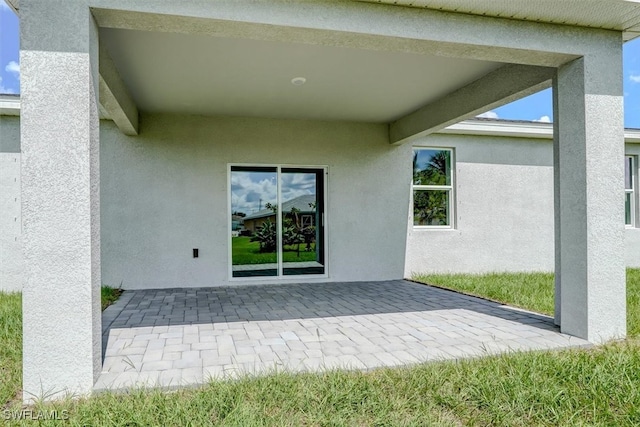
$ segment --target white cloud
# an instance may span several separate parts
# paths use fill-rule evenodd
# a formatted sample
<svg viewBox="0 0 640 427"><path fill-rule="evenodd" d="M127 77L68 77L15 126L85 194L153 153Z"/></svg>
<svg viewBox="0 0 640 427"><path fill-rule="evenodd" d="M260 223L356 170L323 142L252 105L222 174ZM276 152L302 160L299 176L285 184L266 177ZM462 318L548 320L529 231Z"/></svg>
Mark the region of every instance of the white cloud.
<svg viewBox="0 0 640 427"><path fill-rule="evenodd" d="M231 175L231 205L232 211L237 211L251 214L263 209L265 209L267 203L275 204L277 199L277 193L276 172L248 172L234 171ZM300 173L283 173L281 176L281 195L283 201L288 201L303 195L316 194L316 178L314 174Z"/></svg>
<svg viewBox="0 0 640 427"><path fill-rule="evenodd" d="M5 69L7 72L15 74L17 78L19 78L20 70L20 64L15 61L11 61L6 65Z"/></svg>
<svg viewBox="0 0 640 427"><path fill-rule="evenodd" d="M231 179L231 199L233 211L240 211L249 214L253 213L265 208L266 203L275 203L277 198L276 173L236 172L232 172Z"/></svg>
<svg viewBox="0 0 640 427"><path fill-rule="evenodd" d="M499 119L498 114L493 111L487 111L487 112L480 114L475 117L480 118Z"/></svg>
<svg viewBox="0 0 640 427"><path fill-rule="evenodd" d="M549 116L546 115L541 117L537 120L534 120L534 122L549 123L551 123L551 120Z"/></svg>
<svg viewBox="0 0 640 427"><path fill-rule="evenodd" d="M629 76L629 80L635 83L640 83L640 75L633 75L633 74Z"/></svg>
<svg viewBox="0 0 640 427"><path fill-rule="evenodd" d="M0 94L14 94L15 92L13 89L7 88L2 84L2 77L0 77ZM0 0L1 1L3 0Z"/></svg>

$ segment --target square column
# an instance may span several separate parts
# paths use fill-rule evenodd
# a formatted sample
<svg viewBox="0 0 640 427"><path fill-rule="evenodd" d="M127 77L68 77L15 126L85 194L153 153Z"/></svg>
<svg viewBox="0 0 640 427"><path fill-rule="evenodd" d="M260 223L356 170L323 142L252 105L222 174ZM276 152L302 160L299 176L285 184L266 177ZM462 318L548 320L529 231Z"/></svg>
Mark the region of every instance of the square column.
<svg viewBox="0 0 640 427"><path fill-rule="evenodd" d="M622 92L622 42L619 34L603 33L594 51L559 68L554 83L554 167L556 259L556 323L560 323L561 331L597 343L626 336L626 293L624 251L624 195L623 168L624 138Z"/></svg>
<svg viewBox="0 0 640 427"><path fill-rule="evenodd" d="M90 393L101 369L99 152L98 81L98 30L86 3L79 0L66 0L53 5L47 0L21 0L21 96L22 202L25 276L23 294L23 398L27 403L35 398L54 399L68 394L79 395Z"/></svg>

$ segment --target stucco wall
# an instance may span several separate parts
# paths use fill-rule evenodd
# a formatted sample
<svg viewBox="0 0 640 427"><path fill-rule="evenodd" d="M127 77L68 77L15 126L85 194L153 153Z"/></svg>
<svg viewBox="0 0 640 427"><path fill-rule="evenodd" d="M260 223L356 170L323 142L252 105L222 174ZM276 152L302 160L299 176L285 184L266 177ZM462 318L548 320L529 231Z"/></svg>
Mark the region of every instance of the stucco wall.
<svg viewBox="0 0 640 427"><path fill-rule="evenodd" d="M553 162L552 143L547 140L530 140L481 136L433 135L416 142L416 146L452 147L455 151L455 228L450 230L421 229L409 227L407 250L406 275L415 272L456 272L554 270Z"/></svg>
<svg viewBox="0 0 640 427"><path fill-rule="evenodd" d="M20 291L22 287L22 276L23 272L21 234L20 166L20 126L19 117L9 116L0 116L0 290L7 291Z"/></svg>
<svg viewBox="0 0 640 427"><path fill-rule="evenodd" d="M103 122L101 134L102 283L130 288L228 285L229 209L227 205L228 163L284 164L328 166L328 196L327 209L329 281L353 281L397 279L403 276L411 167L409 146L396 147L388 144L386 125L232 118L208 118L192 116L146 115L141 119L142 131L139 137L124 137L111 122ZM192 248L199 248L199 258L192 258Z"/></svg>
<svg viewBox="0 0 640 427"><path fill-rule="evenodd" d="M329 281L394 279L415 272L553 271L553 227L552 145L549 139L435 134L415 142L416 146L454 147L456 160L455 230L426 230L407 227L410 189L411 146L394 147L387 145L385 126L363 124L161 115L144 115L140 137L124 137L110 121L101 122L102 271L103 283L127 288L224 285L228 283L227 163L276 163L328 166ZM0 115L0 290L20 290L22 285L22 255L20 231L20 118ZM640 229L625 230L626 265L640 268ZM626 144L626 154L640 155L640 144ZM191 249L200 248L200 258L193 259Z"/></svg>
<svg viewBox="0 0 640 427"><path fill-rule="evenodd" d="M554 271L553 145L550 139L435 134L421 139L414 146L455 148L455 168L456 185L455 194L455 228L449 230L408 228L405 276L420 272L467 272L472 273L498 271ZM640 266L640 229L626 229L626 260L628 266ZM627 144L627 154L640 153L640 145Z"/></svg>

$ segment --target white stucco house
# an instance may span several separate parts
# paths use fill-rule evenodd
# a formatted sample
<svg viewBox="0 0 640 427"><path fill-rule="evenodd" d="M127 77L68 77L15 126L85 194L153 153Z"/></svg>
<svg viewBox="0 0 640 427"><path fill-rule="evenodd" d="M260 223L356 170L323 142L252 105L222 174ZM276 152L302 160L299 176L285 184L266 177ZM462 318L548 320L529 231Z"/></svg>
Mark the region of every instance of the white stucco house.
<svg viewBox="0 0 640 427"><path fill-rule="evenodd" d="M640 3L631 0L535 1L269 1L69 0L52 5L49 0L9 0L21 20L21 100L5 97L0 104L0 181L2 185L2 288L23 289L24 389L90 392L101 367L100 283L132 289L297 282L320 283L400 279L416 271L554 270L556 274L556 321L563 332L597 342L626 336L625 266L639 266L638 132L622 129L622 43L640 32ZM554 125L462 120L550 86L554 88ZM257 264L242 257L251 237L231 237L232 215L257 212L268 204L279 214L273 233L261 238L282 240ZM313 196L314 227L304 254L286 250L282 204L302 195Z"/></svg>

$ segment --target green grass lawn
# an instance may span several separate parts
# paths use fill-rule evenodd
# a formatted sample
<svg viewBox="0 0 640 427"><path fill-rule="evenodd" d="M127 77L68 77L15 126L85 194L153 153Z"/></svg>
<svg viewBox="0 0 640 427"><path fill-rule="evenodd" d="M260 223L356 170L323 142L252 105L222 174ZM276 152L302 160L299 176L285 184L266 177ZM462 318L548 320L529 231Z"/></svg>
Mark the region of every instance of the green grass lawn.
<svg viewBox="0 0 640 427"><path fill-rule="evenodd" d="M22 334L21 293L6 293L0 292L0 410L7 401L15 399L16 395L20 390L22 381ZM0 421L2 414L0 411Z"/></svg>
<svg viewBox="0 0 640 427"><path fill-rule="evenodd" d="M0 410L8 401L14 401L17 393L21 390L22 376L22 302L21 293L8 293L0 292ZM103 286L101 290L101 300L102 310L115 302L122 293L122 289ZM0 412L0 420L3 420L1 410Z"/></svg>
<svg viewBox="0 0 640 427"><path fill-rule="evenodd" d="M277 255L275 252L267 253L260 253L260 242L250 242L251 237L242 236L237 237L232 237L232 255L233 265L263 264L272 263L277 263ZM305 245L301 243L299 254L296 247L285 246L283 249L283 262L303 262L316 260L315 244L312 244L312 251L304 251Z"/></svg>
<svg viewBox="0 0 640 427"><path fill-rule="evenodd" d="M545 314L553 315L554 309L554 273L492 273L479 275L470 274L414 275L412 279L419 282L430 284L489 299ZM640 336L640 269L627 269L627 326L629 335L635 337Z"/></svg>
<svg viewBox="0 0 640 427"><path fill-rule="evenodd" d="M316 374L297 374L277 373L261 377L247 377L232 381L213 381L201 387L168 392L156 390L136 390L121 394L107 393L84 399L60 401L52 404L38 404L35 409L69 411L68 425L193 426L396 426L428 425L459 426L463 425L494 426L574 426L579 425L640 426L640 340L630 339L620 343L611 343L591 349L577 349L553 352L514 353L471 360L432 363L403 368L383 369L366 372L333 371ZM420 279L443 286L464 287L465 291L508 302L514 297L517 305L548 312L553 282L551 275L535 274L524 275L450 276L428 276ZM13 398L20 387L20 295L0 294L0 394L1 399ZM630 270L627 275L629 284L630 330L637 331L638 296L640 292L640 270ZM54 420L41 425L59 425ZM12 408L20 408L15 401Z"/></svg>

